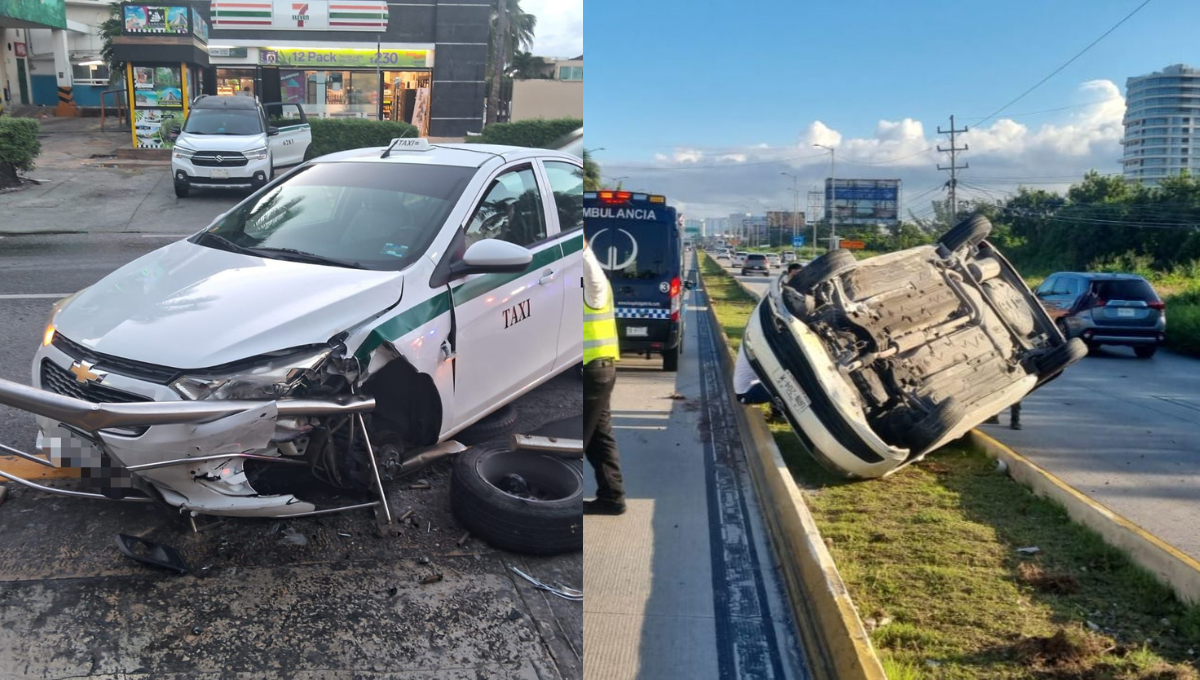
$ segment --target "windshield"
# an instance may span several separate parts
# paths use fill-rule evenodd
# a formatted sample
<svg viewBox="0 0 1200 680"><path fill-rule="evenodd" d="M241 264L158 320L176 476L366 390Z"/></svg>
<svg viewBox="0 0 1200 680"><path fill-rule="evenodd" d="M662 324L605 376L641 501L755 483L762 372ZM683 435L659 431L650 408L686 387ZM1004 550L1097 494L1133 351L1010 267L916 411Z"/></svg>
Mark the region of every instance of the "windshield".
<svg viewBox="0 0 1200 680"><path fill-rule="evenodd" d="M677 274L681 265L678 232L663 224L612 220L593 220L588 223L590 248L613 279L634 279L661 280L671 278Z"/></svg>
<svg viewBox="0 0 1200 680"><path fill-rule="evenodd" d="M192 242L211 247L235 250L263 257L381 270L401 270L422 255L436 236L473 175L474 168L408 164L339 162L314 164L251 196L206 230L192 238Z"/></svg>
<svg viewBox="0 0 1200 680"><path fill-rule="evenodd" d="M264 132L262 120L257 110L249 109L237 109L214 108L210 109L193 109L185 122L183 132L192 134L209 135L256 135Z"/></svg>

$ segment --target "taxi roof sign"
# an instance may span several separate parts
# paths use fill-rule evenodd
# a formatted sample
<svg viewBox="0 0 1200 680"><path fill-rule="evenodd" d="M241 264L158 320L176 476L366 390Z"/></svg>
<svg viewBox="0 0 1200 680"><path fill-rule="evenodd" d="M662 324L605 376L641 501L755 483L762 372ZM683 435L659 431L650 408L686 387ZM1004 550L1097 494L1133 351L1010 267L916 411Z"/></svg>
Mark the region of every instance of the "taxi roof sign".
<svg viewBox="0 0 1200 680"><path fill-rule="evenodd" d="M407 138L399 137L393 139L381 157L386 158L394 151L405 151L422 152L431 150L432 146L429 143L428 139L419 137L413 138Z"/></svg>

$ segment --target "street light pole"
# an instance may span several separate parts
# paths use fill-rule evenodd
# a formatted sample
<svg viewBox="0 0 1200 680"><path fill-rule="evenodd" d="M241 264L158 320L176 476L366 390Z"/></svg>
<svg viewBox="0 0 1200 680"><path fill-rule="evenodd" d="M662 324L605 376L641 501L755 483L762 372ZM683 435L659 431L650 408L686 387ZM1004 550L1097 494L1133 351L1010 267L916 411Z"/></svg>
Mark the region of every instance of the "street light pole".
<svg viewBox="0 0 1200 680"><path fill-rule="evenodd" d="M798 176L795 174L787 172L781 172L781 175L791 176L793 180L794 206L791 232L794 248L794 242L797 234L798 222Z"/></svg>
<svg viewBox="0 0 1200 680"><path fill-rule="evenodd" d="M831 228L830 243L829 249L833 250L838 247L838 243L836 235L836 184L835 161L836 156L834 147L818 144L813 144L813 146L828 150L831 154L830 189L829 195Z"/></svg>

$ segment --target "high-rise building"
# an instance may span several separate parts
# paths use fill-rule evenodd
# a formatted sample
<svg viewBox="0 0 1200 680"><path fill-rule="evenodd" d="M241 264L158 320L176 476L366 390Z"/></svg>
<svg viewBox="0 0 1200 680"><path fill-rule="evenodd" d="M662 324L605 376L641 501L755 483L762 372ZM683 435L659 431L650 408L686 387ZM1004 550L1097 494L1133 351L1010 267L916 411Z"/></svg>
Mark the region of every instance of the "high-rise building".
<svg viewBox="0 0 1200 680"><path fill-rule="evenodd" d="M1192 160L1198 156L1191 152L1193 131L1200 127L1200 71L1180 63L1150 74L1127 79L1122 163L1125 180L1155 185L1164 177L1176 175L1185 170L1194 173L1200 168L1200 161Z"/></svg>

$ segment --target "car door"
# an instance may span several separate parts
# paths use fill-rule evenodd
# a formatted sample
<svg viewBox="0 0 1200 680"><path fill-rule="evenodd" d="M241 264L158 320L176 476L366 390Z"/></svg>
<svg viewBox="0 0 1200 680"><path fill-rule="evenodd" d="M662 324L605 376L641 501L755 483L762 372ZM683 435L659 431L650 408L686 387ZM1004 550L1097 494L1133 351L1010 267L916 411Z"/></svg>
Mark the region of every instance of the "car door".
<svg viewBox="0 0 1200 680"><path fill-rule="evenodd" d="M468 422L495 409L515 393L549 375L555 363L562 315L562 280L554 271L561 254L561 244L549 234L542 193L532 161L504 168L492 178L465 225L466 249L474 242L487 238L505 240L530 249L534 258L526 271L515 274L478 274L451 283L457 330L455 388L457 422Z"/></svg>
<svg viewBox="0 0 1200 680"><path fill-rule="evenodd" d="M1049 315L1053 318L1058 318L1066 312L1062 307L1065 295L1065 275L1053 275L1043 282L1038 288L1036 294Z"/></svg>
<svg viewBox="0 0 1200 680"><path fill-rule="evenodd" d="M553 210L548 211L557 225L563 256L558 274L563 290L563 309L557 351L556 369L575 363L582 358L582 335L583 301L582 289L583 265L583 174L581 166L564 160L543 160L542 165L548 186Z"/></svg>
<svg viewBox="0 0 1200 680"><path fill-rule="evenodd" d="M303 161L306 152L311 143L311 128L303 109L299 104L287 103L274 103L264 105L268 118L268 125L277 128L277 133L268 137L274 166L278 168L297 164Z"/></svg>

